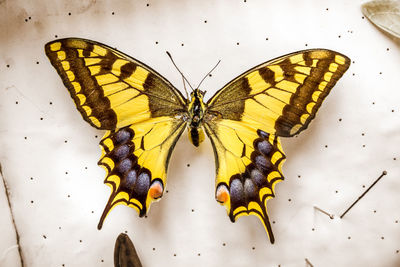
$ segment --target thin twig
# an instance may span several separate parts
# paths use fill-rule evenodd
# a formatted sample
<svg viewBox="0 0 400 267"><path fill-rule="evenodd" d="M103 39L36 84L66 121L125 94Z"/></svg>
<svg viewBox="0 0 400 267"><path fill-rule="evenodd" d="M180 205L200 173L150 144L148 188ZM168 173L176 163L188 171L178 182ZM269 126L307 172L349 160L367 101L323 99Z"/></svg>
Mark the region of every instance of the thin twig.
<svg viewBox="0 0 400 267"><path fill-rule="evenodd" d="M313 266L310 261L306 258L305 259L307 266L312 267L313 267Z"/></svg>
<svg viewBox="0 0 400 267"><path fill-rule="evenodd" d="M340 217L342 219L349 210L363 197L383 176L387 175L387 171L383 171L382 173L373 183L362 195L358 197L358 199L354 202L353 203Z"/></svg>
<svg viewBox="0 0 400 267"><path fill-rule="evenodd" d="M2 172L2 168L0 163L0 176L2 177L3 183L5 190L6 195L9 207L13 225L15 230L18 249L19 254L20 258L21 267L24 267L23 255L22 250L20 244L20 238L19 234L15 221L11 204L9 194L8 187L6 182L4 178Z"/></svg>
<svg viewBox="0 0 400 267"><path fill-rule="evenodd" d="M327 212L323 210L316 206L314 206L315 209L330 217L330 219L334 219L334 215Z"/></svg>

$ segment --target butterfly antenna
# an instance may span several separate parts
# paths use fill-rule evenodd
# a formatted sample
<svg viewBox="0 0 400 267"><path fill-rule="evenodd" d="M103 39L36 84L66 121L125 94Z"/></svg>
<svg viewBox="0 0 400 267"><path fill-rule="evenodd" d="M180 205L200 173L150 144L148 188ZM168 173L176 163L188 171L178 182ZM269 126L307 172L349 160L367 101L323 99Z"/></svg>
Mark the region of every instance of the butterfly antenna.
<svg viewBox="0 0 400 267"><path fill-rule="evenodd" d="M182 79L184 88L186 94L186 98L188 101L189 97L188 92L187 92L185 80L183 76L182 75Z"/></svg>
<svg viewBox="0 0 400 267"><path fill-rule="evenodd" d="M171 60L173 64L181 75L184 81L186 81L192 90L193 91L194 91L193 87L191 85L184 75L183 74L179 69L175 63L171 55L167 50L166 52L167 54ZM185 82L184 83L184 88L187 96L188 98L188 93L186 89Z"/></svg>
<svg viewBox="0 0 400 267"><path fill-rule="evenodd" d="M220 59L215 66L208 72L200 82L198 86L195 88L199 88L200 86L207 76L211 74L214 69L218 66L221 61Z"/></svg>

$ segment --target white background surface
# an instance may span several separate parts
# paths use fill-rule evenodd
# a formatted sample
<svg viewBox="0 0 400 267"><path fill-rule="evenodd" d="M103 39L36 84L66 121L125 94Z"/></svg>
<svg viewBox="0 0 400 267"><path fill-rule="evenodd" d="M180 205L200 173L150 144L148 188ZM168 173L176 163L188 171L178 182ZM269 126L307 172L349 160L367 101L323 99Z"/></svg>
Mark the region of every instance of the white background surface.
<svg viewBox="0 0 400 267"><path fill-rule="evenodd" d="M114 242L120 232L126 231L134 243L144 266L306 266L305 257L315 266L400 266L400 151L400 74L400 41L392 39L378 30L362 15L360 7L363 1L140 1L80 1L79 5L66 1L44 1L2 0L0 6L0 157L4 178L7 182L25 266L112 266ZM146 63L183 91L181 78L164 52L170 51L178 65L192 83L196 85L218 60L223 60L211 77L203 83L202 90L207 90L207 99L227 82L251 67L284 54L308 48L329 48L349 56L352 61L351 67L329 95L309 129L296 138L281 140L288 159L283 169L286 179L276 187L276 198L267 205L277 243L271 245L261 224L256 217L242 217L232 225L224 209L214 199L214 182L215 172L212 148L207 139L197 150L184 134L173 152L169 167L167 193L159 203L153 204L147 219L139 218L133 209L120 205L110 213L101 232L96 227L111 190L103 184L105 172L96 165L101 153L98 143L103 134L84 122L57 74L44 55L44 44L57 37L88 38L107 44ZM10 220L10 212L3 189L0 184L0 258L0 266L19 266L14 229ZM384 171L389 173L342 219L337 218ZM335 215L334 220L314 209L315 205Z"/></svg>

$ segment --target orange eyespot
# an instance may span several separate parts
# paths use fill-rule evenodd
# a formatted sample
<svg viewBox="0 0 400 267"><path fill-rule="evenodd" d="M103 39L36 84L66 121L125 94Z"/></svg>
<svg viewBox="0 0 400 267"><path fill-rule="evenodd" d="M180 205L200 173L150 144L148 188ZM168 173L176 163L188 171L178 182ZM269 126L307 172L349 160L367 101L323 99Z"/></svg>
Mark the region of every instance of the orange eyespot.
<svg viewBox="0 0 400 267"><path fill-rule="evenodd" d="M216 192L216 200L222 204L224 204L228 201L230 196L229 197L229 192L226 186L222 184L218 186Z"/></svg>
<svg viewBox="0 0 400 267"><path fill-rule="evenodd" d="M156 199L160 198L163 194L163 187L161 182L159 181L155 181L150 187L149 192L149 196L154 199Z"/></svg>

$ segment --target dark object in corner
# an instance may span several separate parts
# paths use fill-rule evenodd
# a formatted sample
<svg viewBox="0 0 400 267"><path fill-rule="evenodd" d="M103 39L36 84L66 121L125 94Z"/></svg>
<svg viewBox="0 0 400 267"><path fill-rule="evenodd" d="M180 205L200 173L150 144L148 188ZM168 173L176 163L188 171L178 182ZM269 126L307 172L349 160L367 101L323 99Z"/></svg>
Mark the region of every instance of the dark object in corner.
<svg viewBox="0 0 400 267"><path fill-rule="evenodd" d="M142 265L136 251L134 246L131 240L127 234L121 233L118 237L115 244L114 253L114 266L117 267L142 267Z"/></svg>

